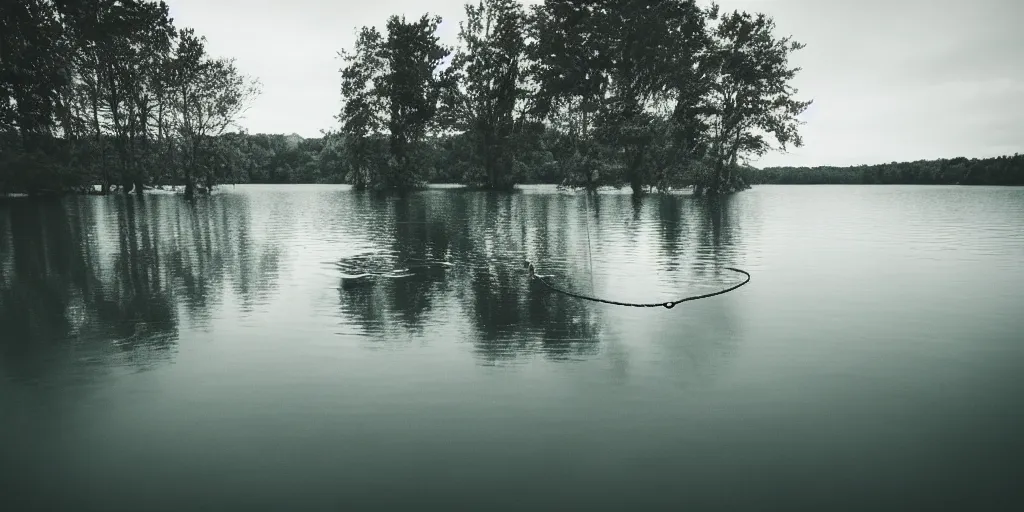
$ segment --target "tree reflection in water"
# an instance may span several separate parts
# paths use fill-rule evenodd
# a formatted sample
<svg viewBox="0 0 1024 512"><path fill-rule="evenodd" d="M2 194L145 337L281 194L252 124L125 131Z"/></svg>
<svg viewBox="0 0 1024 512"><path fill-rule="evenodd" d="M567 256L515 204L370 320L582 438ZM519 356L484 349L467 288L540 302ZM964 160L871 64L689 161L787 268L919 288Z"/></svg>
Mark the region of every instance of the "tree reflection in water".
<svg viewBox="0 0 1024 512"><path fill-rule="evenodd" d="M15 380L36 380L48 378L50 365L69 363L88 368L144 368L171 360L183 320L197 326L210 317L210 308L217 303L225 279L236 283L236 293L243 304L274 292L278 249L272 244L257 244L248 239L250 217L244 195L218 195L189 204L174 196L148 196L72 197L42 200L14 199L0 205L0 330L5 334L0 347L0 370Z"/></svg>
<svg viewBox="0 0 1024 512"><path fill-rule="evenodd" d="M554 358L572 358L594 353L599 331L595 310L568 297L553 295L530 284L521 263L527 259L551 261L565 277L575 283L586 277L578 249L585 235L577 224L583 219L572 214L571 206L553 195L497 194L457 191L441 193L431 192L413 195L400 202L383 201L372 203L381 213L374 218L391 218L391 225L379 232L377 249L390 252L398 262L415 258L427 261L451 261L451 268L421 269L407 277L367 279L363 283L339 285L342 312L381 341L404 339L399 333L417 333L430 323L452 322L457 316L468 320L476 352L487 362L507 361L535 352ZM433 311L438 303L445 306Z"/></svg>
<svg viewBox="0 0 1024 512"><path fill-rule="evenodd" d="M277 297L281 266L301 261L306 250L336 253L340 248L384 254L395 267L409 268L402 277L346 282L336 274L325 274L337 284L337 298L326 297L332 315L383 346L419 337L468 340L482 364L498 364L527 360L536 354L556 361L589 358L606 342L627 341L644 328L659 329L655 338L695 351L700 348L666 338L729 325L720 298L657 315L594 304L552 292L529 281L522 262L532 261L561 288L627 300L672 294L700 280L720 279L720 266L736 263L729 201L654 195L638 202L625 195L591 196L528 191L508 195L454 190L431 190L396 199L345 191L238 193L209 196L190 203L173 196L119 197L71 197L59 200L11 200L0 203L0 325L4 334L0 370L16 379L45 379L54 361L99 361L98 367L144 368L172 359L181 331L208 327L229 301L244 317ZM312 279L306 267L299 265L290 279ZM285 250L295 240L309 241L311 249Z"/></svg>
<svg viewBox="0 0 1024 512"><path fill-rule="evenodd" d="M553 292L529 280L522 265L527 260L540 263L542 270L565 289L587 291L623 263L634 266L620 270L644 276L641 282L664 280L649 293L655 296L687 289L699 279L712 288L732 277L722 275L721 266L732 261L730 250L732 231L722 201L668 195L636 200L627 196L591 196L544 193L499 194L463 191L432 191L395 199L358 199L374 212L361 218L376 219L373 249L390 255L396 265L413 258L450 261L454 266L432 272L416 271L405 277L365 279L338 286L343 322L358 326L379 343L390 343L430 335L429 328L458 324L484 364L515 362L537 353L553 360L571 360L596 355L602 339L631 335L621 329L607 330L608 317L637 323L639 313L618 311ZM652 341L686 332L699 334L705 325L722 326L721 305L689 305L686 310L662 314L655 323L680 327L660 331ZM677 339L663 341L695 353L719 350ZM699 325L688 312L696 309L712 316ZM651 266L614 258L648 257ZM599 292L614 294L623 291L598 284ZM602 247L617 250L620 254L604 257ZM646 293L641 284L630 288L629 293ZM598 268L591 269L591 259L599 261Z"/></svg>

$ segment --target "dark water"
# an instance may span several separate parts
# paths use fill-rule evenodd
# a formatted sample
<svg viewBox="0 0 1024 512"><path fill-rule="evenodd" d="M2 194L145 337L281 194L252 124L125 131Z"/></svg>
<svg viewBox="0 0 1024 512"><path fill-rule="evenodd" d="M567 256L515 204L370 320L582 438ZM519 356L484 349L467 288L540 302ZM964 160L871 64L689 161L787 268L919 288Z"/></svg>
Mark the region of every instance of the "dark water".
<svg viewBox="0 0 1024 512"><path fill-rule="evenodd" d="M509 197L436 189L401 200L378 200L339 187L232 187L191 207L175 196L0 201L0 510L148 510L569 509L793 508L842 509L1005 509L1022 498L1024 458L1024 189L917 187L760 187L717 203L684 197L572 196L537 187ZM730 294L666 309L632 309L581 302L529 285L521 264L526 258L563 287L618 300L652 302L712 291L741 279L720 267L737 266L752 273L752 283ZM369 252L381 268L403 261L449 262L392 277L342 282L342 271Z"/></svg>

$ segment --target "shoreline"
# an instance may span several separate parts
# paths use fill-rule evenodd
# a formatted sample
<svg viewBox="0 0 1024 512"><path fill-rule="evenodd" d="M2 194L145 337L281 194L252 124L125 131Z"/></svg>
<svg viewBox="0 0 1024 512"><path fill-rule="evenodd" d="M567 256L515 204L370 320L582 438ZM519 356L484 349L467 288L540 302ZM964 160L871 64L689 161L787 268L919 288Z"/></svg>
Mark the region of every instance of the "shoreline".
<svg viewBox="0 0 1024 512"><path fill-rule="evenodd" d="M453 190L494 194L515 194L535 190L540 187L551 188L552 193L568 195L575 195L589 192L583 189L575 190L563 188L554 183L537 183L517 185L511 190L490 190L475 188L460 184L444 183L435 183L415 190L403 191L383 192L383 194L406 194L419 192ZM977 188L1007 188L1024 187L1024 185L976 184L948 183L860 183L762 183L751 185L751 188L767 186L826 187L924 187L929 188L952 187ZM59 198L73 196L139 196L134 192L126 194L118 190L105 194L99 193L98 186L90 191L70 191L58 193L33 194L17 192L13 193L0 193L0 199ZM198 194L197 197L222 194L224 188L240 186L245 187L324 187L353 190L352 184L330 183L239 183L218 185L213 192ZM144 190L143 196L184 196L184 186L150 187ZM604 186L590 192L605 195L633 195L629 186L618 187ZM646 193L651 196L662 195L694 196L693 189L688 187ZM739 191L725 196L743 192Z"/></svg>

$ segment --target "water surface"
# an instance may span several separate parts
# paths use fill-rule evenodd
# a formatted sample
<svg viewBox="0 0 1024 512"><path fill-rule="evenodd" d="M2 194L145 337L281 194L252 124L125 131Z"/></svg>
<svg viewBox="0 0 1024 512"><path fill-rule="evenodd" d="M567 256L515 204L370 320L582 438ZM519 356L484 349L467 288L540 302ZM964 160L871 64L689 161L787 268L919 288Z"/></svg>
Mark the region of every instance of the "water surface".
<svg viewBox="0 0 1024 512"><path fill-rule="evenodd" d="M441 189L386 200L330 186L237 186L189 205L177 196L97 197L0 201L0 510L326 510L452 507L475 509L674 509L692 505L708 508L1002 508L1020 497L1024 440L1024 188L764 186L718 201L677 195L635 201L625 194L572 195L537 186L509 196ZM530 284L522 268L526 259L563 288L622 301L659 302L726 287L743 278L721 268L732 265L752 272L752 283L726 295L665 309L636 309L581 302ZM415 260L449 263L356 282L342 277L368 254L381 267Z"/></svg>

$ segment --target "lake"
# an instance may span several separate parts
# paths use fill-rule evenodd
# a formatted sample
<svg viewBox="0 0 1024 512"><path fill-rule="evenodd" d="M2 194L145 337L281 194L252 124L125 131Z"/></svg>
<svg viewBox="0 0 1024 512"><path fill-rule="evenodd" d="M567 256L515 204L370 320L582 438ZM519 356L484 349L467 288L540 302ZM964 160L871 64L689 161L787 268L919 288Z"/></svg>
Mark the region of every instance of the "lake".
<svg viewBox="0 0 1024 512"><path fill-rule="evenodd" d="M340 186L230 186L191 205L174 195L0 200L0 509L81 511L522 509L527 510L836 509L1013 509L1024 469L1024 188L889 186L762 186L717 201L686 196L573 195L536 185L507 196L438 188L397 199L375 198ZM751 283L727 294L666 308L639 309L586 302L539 287L524 272L525 259L561 288L620 301L660 302L721 289L743 280L728 265L751 272ZM447 262L400 277L344 278L346 266L367 253L383 268L407 261Z"/></svg>

